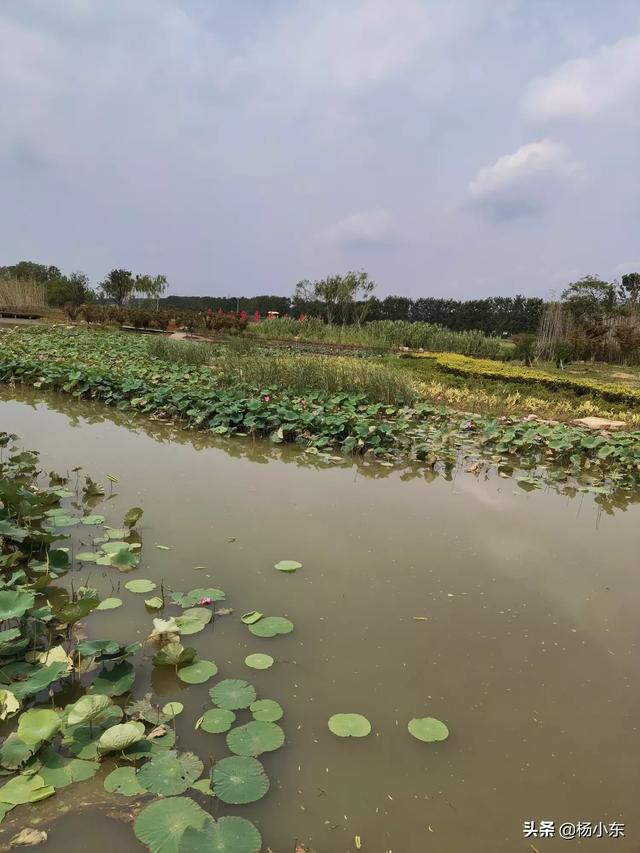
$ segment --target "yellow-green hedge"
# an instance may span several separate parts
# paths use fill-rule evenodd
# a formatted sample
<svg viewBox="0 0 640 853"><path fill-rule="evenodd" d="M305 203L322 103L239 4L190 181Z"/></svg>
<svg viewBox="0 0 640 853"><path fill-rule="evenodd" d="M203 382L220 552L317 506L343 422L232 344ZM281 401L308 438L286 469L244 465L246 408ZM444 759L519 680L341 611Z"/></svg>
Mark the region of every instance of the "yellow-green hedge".
<svg viewBox="0 0 640 853"><path fill-rule="evenodd" d="M458 374L528 384L540 384L553 390L569 390L579 394L593 395L609 401L629 403L633 405L640 405L640 391L627 386L568 376L554 374L533 368L518 366L508 363L470 357L452 353L442 353L436 359L437 365L443 369Z"/></svg>

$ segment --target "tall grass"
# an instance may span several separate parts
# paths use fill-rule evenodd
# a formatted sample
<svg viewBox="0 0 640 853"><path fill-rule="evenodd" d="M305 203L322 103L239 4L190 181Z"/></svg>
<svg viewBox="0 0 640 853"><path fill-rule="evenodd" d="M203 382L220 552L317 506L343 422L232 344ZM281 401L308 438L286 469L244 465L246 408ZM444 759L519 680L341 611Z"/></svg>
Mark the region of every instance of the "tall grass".
<svg viewBox="0 0 640 853"><path fill-rule="evenodd" d="M257 356L226 353L215 361L214 366L220 373L221 381L227 384L238 384L260 388L280 388L302 396L312 391L320 391L328 393L363 393L372 401L393 404L409 404L418 397L411 379L398 371L382 365L372 364L359 359L334 357L286 355L271 355Z"/></svg>
<svg viewBox="0 0 640 853"><path fill-rule="evenodd" d="M154 336L147 341L147 351L149 356L170 363L200 366L209 363L212 357L212 351L209 344L169 339L162 336Z"/></svg>
<svg viewBox="0 0 640 853"><path fill-rule="evenodd" d="M257 324L249 324L248 331L253 335L264 338L298 338L302 340L390 349L404 346L417 349L455 352L468 355L491 356L500 356L502 352L500 339L487 337L480 331L453 332L441 326L429 323L386 320L372 321L360 327L352 326L329 326L314 317L302 322L288 318L278 318Z"/></svg>
<svg viewBox="0 0 640 853"><path fill-rule="evenodd" d="M37 309L44 308L47 303L45 286L30 279L20 279L13 276L0 276L0 309L6 308L25 309Z"/></svg>

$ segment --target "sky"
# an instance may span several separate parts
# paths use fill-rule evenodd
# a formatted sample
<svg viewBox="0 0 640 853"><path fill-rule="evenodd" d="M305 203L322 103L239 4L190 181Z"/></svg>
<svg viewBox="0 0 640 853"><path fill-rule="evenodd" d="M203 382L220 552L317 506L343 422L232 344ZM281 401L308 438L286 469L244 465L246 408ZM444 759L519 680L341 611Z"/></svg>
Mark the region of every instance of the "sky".
<svg viewBox="0 0 640 853"><path fill-rule="evenodd" d="M171 293L189 295L291 294L297 281L365 268L377 283L379 295L436 296L460 299L497 295L552 296L583 274L598 274L609 279L640 268L640 2L633 0L207 0L1 0L0 11L0 266L26 259L86 272L96 285L113 266L168 277Z"/></svg>

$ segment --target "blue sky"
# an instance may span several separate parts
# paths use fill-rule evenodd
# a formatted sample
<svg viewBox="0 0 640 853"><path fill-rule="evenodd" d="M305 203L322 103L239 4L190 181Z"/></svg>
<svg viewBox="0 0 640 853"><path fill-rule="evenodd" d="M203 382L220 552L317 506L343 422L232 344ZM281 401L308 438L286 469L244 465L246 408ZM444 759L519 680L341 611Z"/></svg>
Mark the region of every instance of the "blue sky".
<svg viewBox="0 0 640 853"><path fill-rule="evenodd" d="M296 281L364 267L378 283L380 293L461 298L517 293L548 296L587 272L611 278L640 267L640 6L636 0L447 0L108 0L4 0L0 7L0 188L0 264L30 259L86 271L95 283L113 266L168 276L173 294L291 293Z"/></svg>

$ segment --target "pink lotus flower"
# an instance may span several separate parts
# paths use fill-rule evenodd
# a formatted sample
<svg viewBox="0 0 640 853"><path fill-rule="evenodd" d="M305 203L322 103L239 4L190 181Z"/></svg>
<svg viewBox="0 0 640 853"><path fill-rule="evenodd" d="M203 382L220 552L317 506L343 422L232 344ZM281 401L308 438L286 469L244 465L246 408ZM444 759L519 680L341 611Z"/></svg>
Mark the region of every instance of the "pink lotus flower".
<svg viewBox="0 0 640 853"><path fill-rule="evenodd" d="M199 601L199 605L210 605L214 603L212 598L208 597L204 597Z"/></svg>
<svg viewBox="0 0 640 853"><path fill-rule="evenodd" d="M475 423L471 421L467 421L462 428L465 430L470 430L475 429Z"/></svg>
<svg viewBox="0 0 640 853"><path fill-rule="evenodd" d="M267 394L261 396L261 401L267 403L271 401L271 396Z"/></svg>

